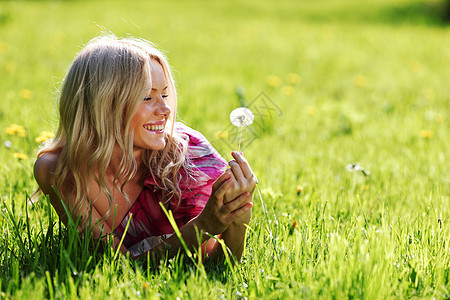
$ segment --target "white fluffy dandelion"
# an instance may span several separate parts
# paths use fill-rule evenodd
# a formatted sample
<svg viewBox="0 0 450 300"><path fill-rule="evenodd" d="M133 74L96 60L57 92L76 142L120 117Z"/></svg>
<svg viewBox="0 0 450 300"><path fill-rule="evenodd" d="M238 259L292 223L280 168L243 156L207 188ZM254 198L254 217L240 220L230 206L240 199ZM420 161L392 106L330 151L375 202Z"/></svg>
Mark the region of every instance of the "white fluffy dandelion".
<svg viewBox="0 0 450 300"><path fill-rule="evenodd" d="M346 166L347 171L351 172L355 172L364 170L362 166L361 166L358 161L356 164L351 164L351 163Z"/></svg>
<svg viewBox="0 0 450 300"><path fill-rule="evenodd" d="M12 146L12 142L8 140L7 139L4 143L4 145L6 148L11 149Z"/></svg>
<svg viewBox="0 0 450 300"><path fill-rule="evenodd" d="M370 175L370 172L369 171L364 169L359 163L358 161L356 164L353 164L351 163L346 166L347 171L355 173L356 172L361 171L365 177Z"/></svg>
<svg viewBox="0 0 450 300"><path fill-rule="evenodd" d="M234 109L230 114L230 119L233 125L237 126L238 127L243 127L248 126L252 124L254 119L254 116L251 110L247 108L243 107L241 107Z"/></svg>
<svg viewBox="0 0 450 300"><path fill-rule="evenodd" d="M238 151L240 151L240 147L242 136L242 128L248 126L252 124L254 119L254 116L251 110L245 107L241 107L234 109L230 114L230 119L231 123L240 129L239 132L239 138Z"/></svg>

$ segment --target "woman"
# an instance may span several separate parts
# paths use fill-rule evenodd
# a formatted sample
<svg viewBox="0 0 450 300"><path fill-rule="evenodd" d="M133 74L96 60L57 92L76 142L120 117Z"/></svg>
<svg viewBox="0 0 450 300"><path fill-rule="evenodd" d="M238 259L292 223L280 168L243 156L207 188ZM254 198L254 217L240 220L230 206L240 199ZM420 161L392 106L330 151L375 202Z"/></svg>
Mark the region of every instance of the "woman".
<svg viewBox="0 0 450 300"><path fill-rule="evenodd" d="M130 252L134 258L149 252L154 260L173 257L182 249L182 245L169 222L161 206L172 211L184 242L192 249L197 249L200 241L207 255L220 258L223 254L215 239L208 239L209 234L219 234L236 258L241 258L247 225L251 218L252 198L256 179L242 153L232 152L234 159L229 162L230 169L225 171L227 164L201 134L175 121L177 100L175 87L167 60L150 42L133 38L119 39L113 36L104 36L92 40L76 57L63 82L59 104L60 123L55 138L39 152L34 169L36 179L42 192L47 195L62 221L67 224L68 220L64 207L68 208L72 218L79 221L79 230L92 230L95 238L104 240L109 234L114 234L114 246L118 248L120 239L125 235L121 248L122 253ZM197 232L201 233L199 241Z"/></svg>

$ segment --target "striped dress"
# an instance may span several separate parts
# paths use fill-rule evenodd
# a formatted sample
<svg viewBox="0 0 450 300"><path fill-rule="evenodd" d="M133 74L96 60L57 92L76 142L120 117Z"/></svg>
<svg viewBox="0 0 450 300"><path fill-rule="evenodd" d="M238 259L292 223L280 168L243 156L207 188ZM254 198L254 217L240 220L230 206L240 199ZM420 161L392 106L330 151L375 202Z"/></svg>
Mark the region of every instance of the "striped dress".
<svg viewBox="0 0 450 300"><path fill-rule="evenodd" d="M171 210L178 227L180 228L200 214L207 202L212 190L212 185L217 178L226 170L227 163L205 138L202 134L180 123L176 123L175 130L188 137L188 149L187 156L196 167L195 171L194 178L188 178L183 170L180 171L181 177L179 184L181 192L181 201L172 200L164 206ZM155 182L150 174L145 179L143 188L139 196L122 221L114 231L115 236L120 239L125 235L123 243L131 253L136 256L146 252L160 243L174 233L174 231L159 203L162 199L162 192ZM127 232L125 233L125 228L129 222L129 226Z"/></svg>

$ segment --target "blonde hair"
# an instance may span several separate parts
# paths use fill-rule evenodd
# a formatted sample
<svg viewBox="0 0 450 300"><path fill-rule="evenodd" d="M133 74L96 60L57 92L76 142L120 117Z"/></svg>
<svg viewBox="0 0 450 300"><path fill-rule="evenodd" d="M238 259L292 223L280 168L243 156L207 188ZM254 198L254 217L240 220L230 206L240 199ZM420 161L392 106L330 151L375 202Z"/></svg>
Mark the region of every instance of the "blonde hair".
<svg viewBox="0 0 450 300"><path fill-rule="evenodd" d="M123 189L124 184L133 178L137 172L137 164L133 155L133 134L130 127L131 120L142 100L148 94L151 81L150 60L154 59L161 65L168 85L168 101L171 111L164 136L167 146L160 151L146 150L143 157L151 175L162 189L167 200L173 197L180 199L181 193L178 184L181 176L179 171L183 168L190 175L193 167L186 158L187 140L173 129L176 113L177 97L171 69L164 54L155 47L152 43L142 39L130 38L118 38L112 35L95 37L76 57L63 81L59 103L60 122L55 138L38 152L38 157L47 152L61 150L57 164L55 178L55 187L66 204L70 204L69 210L71 214L82 218L81 228L85 229L87 218L90 214L90 207L96 199L89 199L89 184L93 179L109 201L109 209L100 221L106 219L113 211L115 204L111 188L106 181L106 171L110 163L114 147L119 147L123 153L119 167L114 175L113 185L129 200Z"/></svg>

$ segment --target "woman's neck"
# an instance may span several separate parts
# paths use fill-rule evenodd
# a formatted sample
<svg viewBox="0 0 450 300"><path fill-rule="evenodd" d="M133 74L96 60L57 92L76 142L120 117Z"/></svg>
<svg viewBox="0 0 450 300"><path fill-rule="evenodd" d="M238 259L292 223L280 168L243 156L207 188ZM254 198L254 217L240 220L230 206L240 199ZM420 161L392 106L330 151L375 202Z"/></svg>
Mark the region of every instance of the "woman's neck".
<svg viewBox="0 0 450 300"><path fill-rule="evenodd" d="M117 146L116 146L113 151L111 159L108 168L108 173L113 174L115 175L120 167L120 164L122 160L123 154L122 150ZM145 167L142 157L143 157L143 149L139 149L135 148L133 150L133 155L137 165L136 165L138 173L141 170Z"/></svg>

